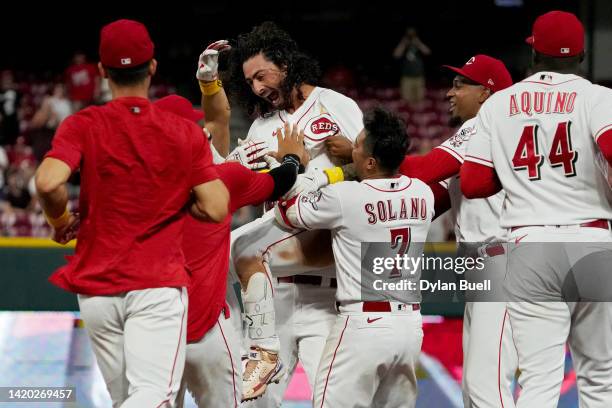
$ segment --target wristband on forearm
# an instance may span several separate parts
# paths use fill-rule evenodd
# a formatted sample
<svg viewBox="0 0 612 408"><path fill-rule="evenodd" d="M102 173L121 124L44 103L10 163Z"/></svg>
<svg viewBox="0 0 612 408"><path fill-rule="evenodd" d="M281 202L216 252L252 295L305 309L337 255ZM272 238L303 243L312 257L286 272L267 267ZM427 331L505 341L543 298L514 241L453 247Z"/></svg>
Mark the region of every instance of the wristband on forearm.
<svg viewBox="0 0 612 408"><path fill-rule="evenodd" d="M59 229L67 225L70 219L70 213L67 208L66 208L64 212L61 216L54 218L43 212L46 219L49 225L56 229Z"/></svg>
<svg viewBox="0 0 612 408"><path fill-rule="evenodd" d="M205 96L210 96L214 95L219 92L222 88L223 85L221 80L216 80L209 82L205 82L200 80L199 82L199 86L201 90L201 93Z"/></svg>
<svg viewBox="0 0 612 408"><path fill-rule="evenodd" d="M300 159L297 155L293 154L287 154L282 158L281 165L284 164L288 163L294 165L296 169L296 172L299 168L301 163L300 164Z"/></svg>
<svg viewBox="0 0 612 408"><path fill-rule="evenodd" d="M339 182L344 181L344 176L343 169L340 167L335 167L331 168L325 169L323 171L327 176L330 185Z"/></svg>
<svg viewBox="0 0 612 408"><path fill-rule="evenodd" d="M272 194L268 199L273 201L276 200L288 192L295 182L297 177L300 161L299 157L293 154L288 154L283 157L281 165L269 171L269 175L274 179L274 188Z"/></svg>

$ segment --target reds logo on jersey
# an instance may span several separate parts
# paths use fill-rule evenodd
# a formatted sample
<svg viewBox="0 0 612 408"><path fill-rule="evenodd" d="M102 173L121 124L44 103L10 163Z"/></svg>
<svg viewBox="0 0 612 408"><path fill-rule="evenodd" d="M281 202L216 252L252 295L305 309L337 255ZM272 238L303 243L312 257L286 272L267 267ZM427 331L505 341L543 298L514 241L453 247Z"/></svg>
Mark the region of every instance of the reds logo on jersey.
<svg viewBox="0 0 612 408"><path fill-rule="evenodd" d="M449 142L453 147L457 148L463 144L463 143L468 141L473 133L474 133L474 129L473 127L471 128L464 128L459 131L452 136L449 140Z"/></svg>
<svg viewBox="0 0 612 408"><path fill-rule="evenodd" d="M318 191L312 191L301 197L301 201L306 204L310 203L315 211L319 209L317 204L320 200L322 194L320 190L316 190Z"/></svg>
<svg viewBox="0 0 612 408"><path fill-rule="evenodd" d="M313 118L309 121L305 127L305 137L306 137L312 140L319 141L323 140L338 133L340 129L336 122L332 119L330 115L326 113L320 115Z"/></svg>

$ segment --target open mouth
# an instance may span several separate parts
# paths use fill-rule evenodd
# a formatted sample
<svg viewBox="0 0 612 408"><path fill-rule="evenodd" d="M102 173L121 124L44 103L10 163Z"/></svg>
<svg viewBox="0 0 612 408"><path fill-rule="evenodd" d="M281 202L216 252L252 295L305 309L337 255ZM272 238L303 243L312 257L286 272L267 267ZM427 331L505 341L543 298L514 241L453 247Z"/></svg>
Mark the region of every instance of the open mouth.
<svg viewBox="0 0 612 408"><path fill-rule="evenodd" d="M448 112L452 114L454 112L456 105L455 103L451 102L450 103L449 107Z"/></svg>
<svg viewBox="0 0 612 408"><path fill-rule="evenodd" d="M265 98L269 103L276 107L277 106L280 104L280 99L281 101L280 94L278 91L271 91Z"/></svg>

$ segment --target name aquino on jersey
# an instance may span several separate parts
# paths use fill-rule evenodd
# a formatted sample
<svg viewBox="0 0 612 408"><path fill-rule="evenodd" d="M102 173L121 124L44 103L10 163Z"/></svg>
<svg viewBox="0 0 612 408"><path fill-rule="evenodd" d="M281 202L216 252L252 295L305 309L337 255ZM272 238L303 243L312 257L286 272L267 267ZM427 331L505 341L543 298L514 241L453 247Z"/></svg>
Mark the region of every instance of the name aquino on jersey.
<svg viewBox="0 0 612 408"><path fill-rule="evenodd" d="M518 93L509 94L509 117L515 116L521 114L529 116L536 114L565 114L572 113L574 110L577 96L577 92L553 91L525 91Z"/></svg>

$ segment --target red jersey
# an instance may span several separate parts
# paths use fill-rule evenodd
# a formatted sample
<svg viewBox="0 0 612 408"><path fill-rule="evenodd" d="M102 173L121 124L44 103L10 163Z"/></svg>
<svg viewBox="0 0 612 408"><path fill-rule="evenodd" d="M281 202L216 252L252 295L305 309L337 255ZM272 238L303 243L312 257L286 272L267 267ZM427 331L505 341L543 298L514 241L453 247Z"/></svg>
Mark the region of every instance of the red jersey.
<svg viewBox="0 0 612 408"><path fill-rule="evenodd" d="M59 269L50 278L51 282L69 291L90 295L109 295L134 290L159 287L187 287L188 278L180 242L186 213L185 209L192 187L219 177L211 161L211 150L198 125L158 108L147 99L134 97L117 98L101 107L89 107L65 119L57 130L51 150L46 156L64 161L73 171L80 167L81 173L80 212L81 222L75 254L66 266Z"/></svg>
<svg viewBox="0 0 612 408"><path fill-rule="evenodd" d="M187 217L183 238L183 248L191 280L188 288L189 302L187 334L187 342L198 342L212 326L216 323L222 309L226 307L225 301L227 276L229 268L230 237L231 227L231 213L246 205L256 205L262 203L271 195L274 188L274 181L269 174L252 172L238 163L226 163L216 166L219 176L230 192L230 213L223 222L218 224L199 222L191 217Z"/></svg>
<svg viewBox="0 0 612 408"><path fill-rule="evenodd" d="M98 73L98 70L95 64L87 63L82 64L75 64L68 67L65 72L68 95L70 100L88 102L93 101Z"/></svg>

